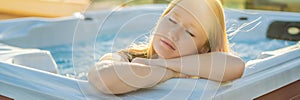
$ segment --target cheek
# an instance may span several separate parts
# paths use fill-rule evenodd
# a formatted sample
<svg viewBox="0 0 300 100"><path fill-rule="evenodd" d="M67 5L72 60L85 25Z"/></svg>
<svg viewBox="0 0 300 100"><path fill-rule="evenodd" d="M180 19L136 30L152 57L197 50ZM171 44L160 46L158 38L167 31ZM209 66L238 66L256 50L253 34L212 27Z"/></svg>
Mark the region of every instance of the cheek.
<svg viewBox="0 0 300 100"><path fill-rule="evenodd" d="M160 48L161 50L160 45L159 38L158 37L154 37L152 43L153 49L157 52L155 53L159 53Z"/></svg>
<svg viewBox="0 0 300 100"><path fill-rule="evenodd" d="M164 29L163 26L159 25L156 27L156 29L154 33L155 34L159 34L164 33Z"/></svg>
<svg viewBox="0 0 300 100"><path fill-rule="evenodd" d="M165 22L161 22L159 23L158 23L155 30L155 34L159 33L163 34L161 33L166 33L169 28L170 30L170 25L169 25Z"/></svg>
<svg viewBox="0 0 300 100"><path fill-rule="evenodd" d="M158 46L159 45L157 39L158 41L158 38L154 36L152 42L153 47Z"/></svg>
<svg viewBox="0 0 300 100"><path fill-rule="evenodd" d="M199 44L197 42L199 41L195 41L190 38L185 39L184 41L180 42L181 43L177 45L179 45L179 49L178 49L180 54L183 56L194 54L197 54L198 53L198 49L199 45L198 47Z"/></svg>

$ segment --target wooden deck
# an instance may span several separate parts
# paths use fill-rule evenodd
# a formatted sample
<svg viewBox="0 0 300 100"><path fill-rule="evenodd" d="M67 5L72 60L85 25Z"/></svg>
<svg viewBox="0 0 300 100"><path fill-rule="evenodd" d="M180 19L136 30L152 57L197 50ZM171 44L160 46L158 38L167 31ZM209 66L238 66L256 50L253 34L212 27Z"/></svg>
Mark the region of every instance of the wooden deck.
<svg viewBox="0 0 300 100"><path fill-rule="evenodd" d="M276 90L264 95L259 97L253 100L300 100L300 80L297 81L292 83Z"/></svg>
<svg viewBox="0 0 300 100"><path fill-rule="evenodd" d="M0 94L0 100L14 100L14 99L4 96Z"/></svg>

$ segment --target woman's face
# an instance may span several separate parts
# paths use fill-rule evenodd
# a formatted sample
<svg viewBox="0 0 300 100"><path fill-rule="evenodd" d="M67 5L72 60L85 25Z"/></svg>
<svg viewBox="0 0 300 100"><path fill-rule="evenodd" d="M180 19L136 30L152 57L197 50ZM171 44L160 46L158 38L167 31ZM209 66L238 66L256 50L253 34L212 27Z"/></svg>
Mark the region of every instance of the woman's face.
<svg viewBox="0 0 300 100"><path fill-rule="evenodd" d="M195 54L197 54L199 50L200 50L207 40L207 37L204 32L200 24L194 16L195 13L191 13L191 9L184 8L183 4L179 4L184 2L180 2L180 3L172 9L169 13L164 16L163 15L161 19L158 23L158 25L155 32L154 31L153 43L153 47L155 51L158 55L159 57L167 59L169 58L173 58Z"/></svg>

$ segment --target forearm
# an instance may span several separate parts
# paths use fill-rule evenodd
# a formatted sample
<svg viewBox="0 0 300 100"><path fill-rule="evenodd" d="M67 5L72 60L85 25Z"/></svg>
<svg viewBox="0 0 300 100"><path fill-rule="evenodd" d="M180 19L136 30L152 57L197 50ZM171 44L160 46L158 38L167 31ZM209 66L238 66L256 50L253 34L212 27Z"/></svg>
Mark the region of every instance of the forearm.
<svg viewBox="0 0 300 100"><path fill-rule="evenodd" d="M212 80L221 81L226 81L234 79L241 77L242 73L243 73L245 64L240 58L226 54L222 53L214 52L215 53L210 53L194 55L186 56L178 58L161 60L157 59L153 61L154 64L158 64L160 66L165 66L175 71L177 71L188 75L197 76L204 78L208 78Z"/></svg>
<svg viewBox="0 0 300 100"><path fill-rule="evenodd" d="M96 87L101 91L108 94L120 94L130 92L136 90L140 88L144 88L151 87L157 84L162 81L164 81L173 77L174 73L170 70L168 70L165 68L153 66L148 66L140 64L123 62L111 62L105 61L107 62L102 62L98 64L91 69L89 74L88 77L89 82Z"/></svg>

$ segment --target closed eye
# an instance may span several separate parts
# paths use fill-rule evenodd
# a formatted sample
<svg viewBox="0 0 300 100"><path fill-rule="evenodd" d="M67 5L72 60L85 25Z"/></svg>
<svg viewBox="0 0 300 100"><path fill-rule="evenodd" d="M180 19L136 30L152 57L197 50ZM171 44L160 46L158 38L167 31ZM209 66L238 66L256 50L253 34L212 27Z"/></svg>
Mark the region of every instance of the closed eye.
<svg viewBox="0 0 300 100"><path fill-rule="evenodd" d="M177 24L177 22L171 18L168 18L170 22L175 23L173 24Z"/></svg>
<svg viewBox="0 0 300 100"><path fill-rule="evenodd" d="M195 37L195 35L189 31L187 29L186 31L190 36Z"/></svg>

